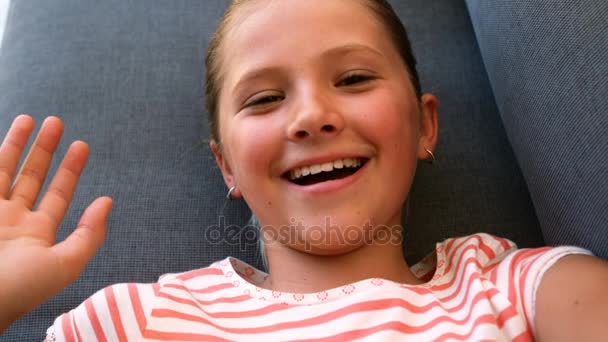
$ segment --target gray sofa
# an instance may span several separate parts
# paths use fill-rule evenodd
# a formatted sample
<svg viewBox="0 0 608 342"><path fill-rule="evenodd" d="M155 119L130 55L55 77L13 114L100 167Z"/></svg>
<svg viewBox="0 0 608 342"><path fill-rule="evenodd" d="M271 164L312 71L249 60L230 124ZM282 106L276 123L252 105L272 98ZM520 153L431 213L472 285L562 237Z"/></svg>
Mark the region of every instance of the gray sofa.
<svg viewBox="0 0 608 342"><path fill-rule="evenodd" d="M70 310L100 288L116 282L154 282L160 274L199 268L231 254L263 269L253 227L246 226L250 213L243 202L227 202L224 197L227 191L207 145L208 131L203 95L204 57L207 42L229 0L12 0L0 54L0 132L3 136L15 115L28 112L40 122L46 115L57 115L65 121L65 135L58 149L62 155L75 138L89 142L92 154L58 238L63 239L75 225L82 210L97 196L108 195L115 199L106 242L77 282L11 327L0 341L38 341L58 314ZM440 101L440 142L436 152L439 162L432 165L420 164L409 201L404 252L410 264L429 253L437 240L482 231L513 239L520 247L571 244L591 249L598 256L608 259L608 118L608 2L601 0L578 1L564 0L395 0L391 1L408 28L418 61L423 90L437 95ZM52 173L61 158L55 158Z"/></svg>

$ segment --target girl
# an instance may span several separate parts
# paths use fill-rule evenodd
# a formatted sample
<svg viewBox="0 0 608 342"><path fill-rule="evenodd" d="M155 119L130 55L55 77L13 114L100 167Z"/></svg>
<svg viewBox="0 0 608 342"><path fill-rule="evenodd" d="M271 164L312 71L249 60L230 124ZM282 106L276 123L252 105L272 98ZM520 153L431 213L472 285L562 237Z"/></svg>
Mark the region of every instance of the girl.
<svg viewBox="0 0 608 342"><path fill-rule="evenodd" d="M576 246L517 250L512 242L483 233L439 242L434 252L417 265L408 265L402 255L399 220L419 160L433 160L438 130L436 97L422 93L406 31L386 0L252 0L232 2L211 43L207 59L207 90L213 150L231 198L244 198L258 219L270 272L264 273L230 257L198 270L161 276L155 284L117 284L101 290L72 311L57 318L48 331L48 341L139 340L389 340L597 340L607 332L604 322L608 309L608 265ZM18 161L34 123L29 117L17 117L0 150L0 256L0 272L11 275L2 281L2 322L4 326L74 280L101 242L112 200L100 197L85 212L77 229L67 240L53 246L54 233L65 212L88 152L85 143L74 142L36 211L31 211L61 133L61 121L48 118L12 188L10 184Z"/></svg>

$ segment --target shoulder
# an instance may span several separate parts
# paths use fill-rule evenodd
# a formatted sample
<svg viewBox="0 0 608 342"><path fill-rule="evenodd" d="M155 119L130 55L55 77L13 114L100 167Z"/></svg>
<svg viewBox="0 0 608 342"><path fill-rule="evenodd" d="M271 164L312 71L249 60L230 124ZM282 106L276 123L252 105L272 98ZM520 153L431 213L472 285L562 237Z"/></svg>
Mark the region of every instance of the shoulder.
<svg viewBox="0 0 608 342"><path fill-rule="evenodd" d="M143 284L131 283L123 283L108 286L96 292L74 309L56 318L53 325L47 331L47 339L54 341L124 340L133 335L129 332L138 332L146 317L152 309L151 304L158 288L158 283Z"/></svg>
<svg viewBox="0 0 608 342"><path fill-rule="evenodd" d="M204 292L204 289L227 281L221 268L226 266L227 260L222 260L204 268L180 273L163 274L156 283L123 283L111 285L96 292L74 309L58 317L47 331L47 338L51 341L63 341L67 340L80 341L111 340L109 341L141 340L155 309L173 309L178 310L186 302L191 302L195 292Z"/></svg>
<svg viewBox="0 0 608 342"><path fill-rule="evenodd" d="M504 257L517 249L517 247L512 241L489 234L485 233L478 233L471 235L447 239L441 243L437 244L436 250L438 255L444 257L447 263L455 264L459 264L468 259L474 259L477 264L482 268L505 258Z"/></svg>
<svg viewBox="0 0 608 342"><path fill-rule="evenodd" d="M569 279L575 283L578 276L573 275L577 267L586 268L580 262L587 263L591 260L598 261L588 250L573 246L566 246L515 249L505 254L489 265L484 271L484 279L494 286L517 311L525 321L529 331L536 337L541 336L544 329L542 322L549 322L551 330L557 322L553 316L546 316L542 310L548 310L553 314L562 315L553 304L555 300L565 300L565 293L561 288L563 279L555 280L555 274ZM573 325L564 320L560 328ZM555 292L547 294L546 287L552 288ZM608 295L608 289L604 289L603 293ZM572 264L572 260L578 261ZM555 338L549 338L553 342Z"/></svg>
<svg viewBox="0 0 608 342"><path fill-rule="evenodd" d="M559 260L547 271L539 285L536 304L536 319L537 335L540 340L555 341L593 341L605 339L608 334L608 327L606 319L608 315L608 262L589 255L569 255Z"/></svg>

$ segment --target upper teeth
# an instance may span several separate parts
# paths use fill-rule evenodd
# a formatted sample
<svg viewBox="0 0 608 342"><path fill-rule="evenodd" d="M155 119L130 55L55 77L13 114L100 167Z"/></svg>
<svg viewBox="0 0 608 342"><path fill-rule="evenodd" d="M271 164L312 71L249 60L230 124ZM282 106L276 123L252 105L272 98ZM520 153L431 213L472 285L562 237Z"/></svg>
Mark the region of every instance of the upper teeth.
<svg viewBox="0 0 608 342"><path fill-rule="evenodd" d="M294 169L290 171L290 179L293 180L312 174L317 174L321 172L330 172L336 169L341 169L345 167L359 167L361 164L361 158L346 158L344 159L340 159L330 162L325 163L299 167Z"/></svg>

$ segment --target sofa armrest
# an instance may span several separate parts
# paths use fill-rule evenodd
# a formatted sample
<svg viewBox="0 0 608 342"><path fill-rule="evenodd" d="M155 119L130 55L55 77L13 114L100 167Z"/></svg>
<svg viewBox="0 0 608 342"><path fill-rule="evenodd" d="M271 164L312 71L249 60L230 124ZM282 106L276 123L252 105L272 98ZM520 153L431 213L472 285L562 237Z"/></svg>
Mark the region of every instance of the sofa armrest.
<svg viewBox="0 0 608 342"><path fill-rule="evenodd" d="M572 244L588 248L600 257L608 258L608 117L608 2L601 0L578 1L560 0L498 0L494 1L466 0L467 5L502 119L525 178L547 243L555 245Z"/></svg>

